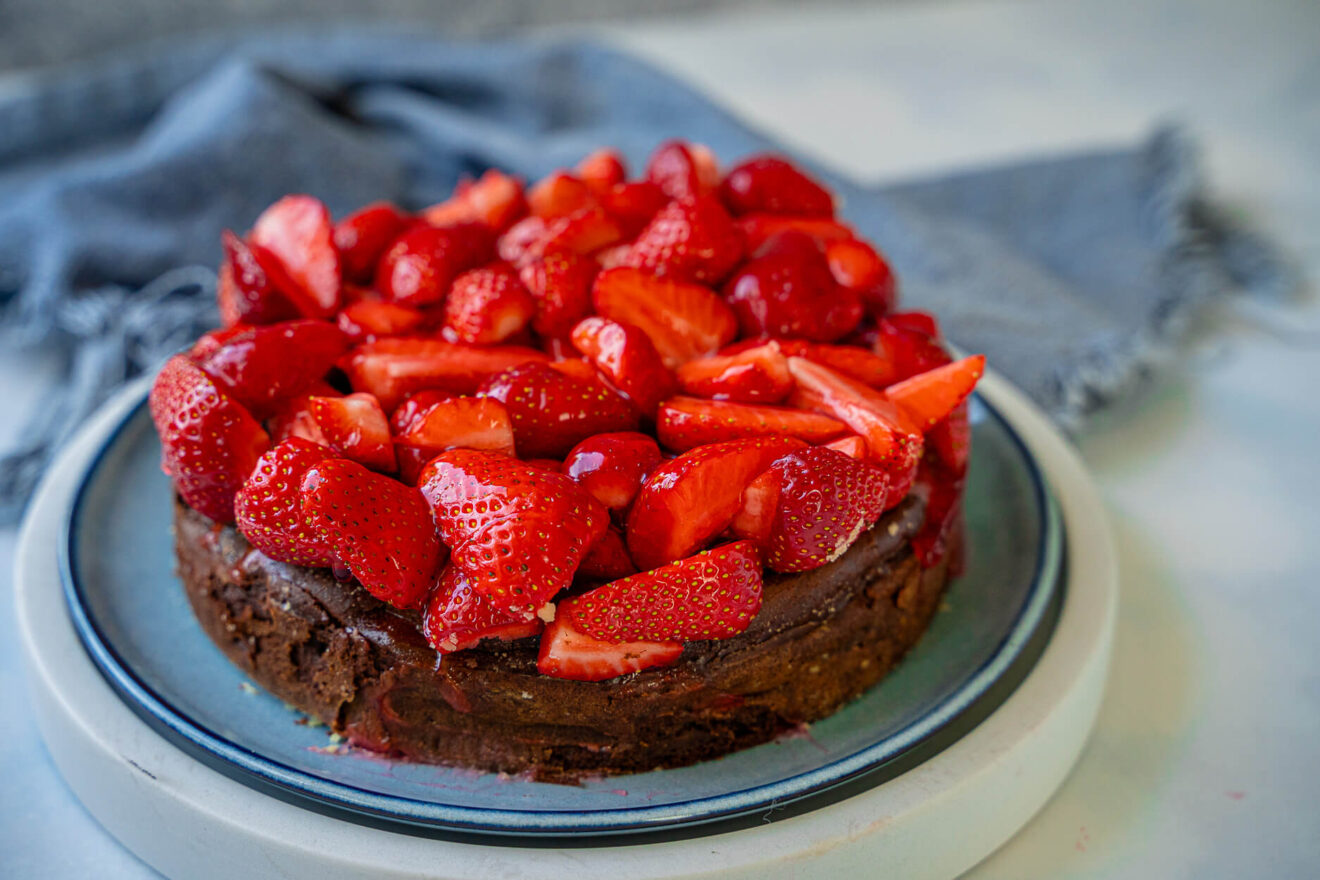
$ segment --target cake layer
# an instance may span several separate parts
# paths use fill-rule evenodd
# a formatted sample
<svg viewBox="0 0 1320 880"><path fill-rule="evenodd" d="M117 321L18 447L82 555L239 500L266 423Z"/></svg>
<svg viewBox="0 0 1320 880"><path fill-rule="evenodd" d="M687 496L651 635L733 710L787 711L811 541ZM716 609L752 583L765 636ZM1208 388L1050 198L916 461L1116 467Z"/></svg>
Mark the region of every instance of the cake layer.
<svg viewBox="0 0 1320 880"><path fill-rule="evenodd" d="M195 614L211 638L238 666L269 691L361 746L416 760L569 781L585 773L625 773L694 763L766 741L794 726L826 717L882 678L920 638L934 614L947 579L945 562L923 570L912 554L909 543L922 521L922 503L912 497L888 513L835 563L797 575L767 573L762 609L746 631L727 640L688 643L677 664L601 682L579 682L543 676L536 671L537 639L486 643L441 660L418 631L416 616L379 602L355 583L336 580L329 572L276 563L250 547L241 534L175 502L177 567Z"/></svg>

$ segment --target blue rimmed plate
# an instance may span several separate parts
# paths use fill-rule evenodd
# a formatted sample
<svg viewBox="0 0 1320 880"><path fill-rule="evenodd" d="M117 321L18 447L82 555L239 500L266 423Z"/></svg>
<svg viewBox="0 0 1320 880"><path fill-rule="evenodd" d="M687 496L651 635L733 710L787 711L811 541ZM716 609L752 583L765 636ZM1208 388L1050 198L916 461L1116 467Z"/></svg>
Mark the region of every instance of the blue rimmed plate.
<svg viewBox="0 0 1320 880"><path fill-rule="evenodd" d="M950 586L945 607L915 650L877 688L807 732L699 765L562 786L448 768L389 761L363 752L327 750L326 731L297 723L301 717L249 683L199 629L173 572L171 492L159 468L159 447L143 404L131 410L87 468L66 519L66 538L59 547L64 584L75 628L96 665L133 710L185 750L226 774L277 796L359 820L432 834L501 836L525 844L529 839L573 834L575 845L592 835L611 843L636 834L684 835L801 812L889 778L933 753L992 710L1027 672L1049 634L1064 554L1062 529L1047 487L1027 448L998 412L979 399L973 405L974 456L965 502L969 541L968 572Z"/></svg>

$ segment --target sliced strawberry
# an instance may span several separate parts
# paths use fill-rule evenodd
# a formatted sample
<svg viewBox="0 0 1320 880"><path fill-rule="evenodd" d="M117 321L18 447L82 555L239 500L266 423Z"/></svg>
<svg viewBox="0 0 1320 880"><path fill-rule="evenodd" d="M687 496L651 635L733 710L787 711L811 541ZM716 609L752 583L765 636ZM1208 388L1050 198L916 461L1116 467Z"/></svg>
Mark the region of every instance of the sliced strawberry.
<svg viewBox="0 0 1320 880"><path fill-rule="evenodd" d="M627 550L625 539L621 531L611 523L589 550L579 566L577 574L581 577L605 581L612 581L637 573L637 568Z"/></svg>
<svg viewBox="0 0 1320 880"><path fill-rule="evenodd" d="M938 341L940 334L937 320L931 313L915 310L895 313L885 316L883 323L891 327L902 328L924 336L933 341Z"/></svg>
<svg viewBox="0 0 1320 880"><path fill-rule="evenodd" d="M463 272L488 262L494 257L494 240L492 230L484 224L474 222L441 227L418 225L397 239L380 259L375 278L376 288L387 301L414 307L433 305L443 301L454 278Z"/></svg>
<svg viewBox="0 0 1320 880"><path fill-rule="evenodd" d="M968 401L964 400L946 418L939 422L926 433L926 447L953 476L962 477L966 472L971 450L971 430Z"/></svg>
<svg viewBox="0 0 1320 880"><path fill-rule="evenodd" d="M391 431L396 437L408 432L415 423L434 405L450 400L454 395L442 390L428 389L408 395L392 412L390 418Z"/></svg>
<svg viewBox="0 0 1320 880"><path fill-rule="evenodd" d="M472 648L485 639L513 640L538 635L544 626L540 619L524 620L513 617L503 611L485 594L473 588L468 576L456 566L450 564L444 570L439 581L427 600L423 622L423 632L434 649L442 655Z"/></svg>
<svg viewBox="0 0 1320 880"><path fill-rule="evenodd" d="M237 527L252 545L272 559L292 564L315 567L329 566L338 560L330 548L329 538L302 513L300 488L303 476L311 466L334 457L334 453L325 446L296 437L282 441L264 453L235 497L234 508Z"/></svg>
<svg viewBox="0 0 1320 880"><path fill-rule="evenodd" d="M609 381L611 385L632 402L640 414L652 419L661 401L675 393L677 386L673 375L666 366L648 335L639 328L600 317L589 317L578 323L572 332L572 343Z"/></svg>
<svg viewBox="0 0 1320 880"><path fill-rule="evenodd" d="M926 500L925 518L922 527L912 540L913 552L922 566L926 568L939 564L947 554L954 535L963 528L962 496L963 492L962 481L923 471L919 478L919 490ZM951 567L955 567L955 560L951 560Z"/></svg>
<svg viewBox="0 0 1320 880"><path fill-rule="evenodd" d="M596 312L611 320L636 326L646 333L668 367L672 369L690 360L712 354L733 339L737 332L737 321L732 311L712 290L698 284L656 277L635 268L621 267L601 272L596 279L592 294Z"/></svg>
<svg viewBox="0 0 1320 880"><path fill-rule="evenodd" d="M527 199L531 214L548 220L569 215L583 209L595 207L597 203L590 187L579 177L564 171L558 171L547 176L530 188L527 194Z"/></svg>
<svg viewBox="0 0 1320 880"><path fill-rule="evenodd" d="M444 556L426 501L418 491L346 459L333 459L311 465L301 482L302 511L311 521L312 530L322 529L334 554L374 597L401 608L419 608L430 589Z"/></svg>
<svg viewBox="0 0 1320 880"><path fill-rule="evenodd" d="M834 213L834 201L830 192L790 163L777 156L763 155L749 158L731 169L724 178L720 191L722 199L732 213L740 215L758 212L817 217L832 217Z"/></svg>
<svg viewBox="0 0 1320 880"><path fill-rule="evenodd" d="M687 362L678 368L677 375L679 385L686 394L717 400L752 403L773 403L784 400L795 386L787 367L787 361L778 343L772 341L730 354L723 354Z"/></svg>
<svg viewBox="0 0 1320 880"><path fill-rule="evenodd" d="M454 394L472 394L486 378L522 363L548 361L548 357L539 351L515 346L477 347L430 339L383 339L356 347L340 360L339 365L348 376L353 389L374 394L384 408L392 410L408 395L425 389L438 389Z"/></svg>
<svg viewBox="0 0 1320 880"><path fill-rule="evenodd" d="M397 436L397 443L403 446L422 450L432 456L453 448L464 448L486 450L512 456L515 448L512 426L507 410L501 402L492 398L464 397L453 397L429 405L412 418L406 428Z"/></svg>
<svg viewBox="0 0 1320 880"><path fill-rule="evenodd" d="M601 374L592 363L584 358L566 358L550 362L550 367L563 375L582 382L597 383L601 381Z"/></svg>
<svg viewBox="0 0 1320 880"><path fill-rule="evenodd" d="M480 395L497 399L505 405L512 421L516 447L521 455L527 457L562 457L578 443L593 434L636 429L639 417L629 403L598 381L583 381L563 374L543 363L530 363L518 366L490 378L480 388Z"/></svg>
<svg viewBox="0 0 1320 880"><path fill-rule="evenodd" d="M713 195L675 200L662 207L637 236L626 260L627 264L653 273L701 283L717 283L727 276L744 255L744 237L719 201Z"/></svg>
<svg viewBox="0 0 1320 880"><path fill-rule="evenodd" d="M457 448L438 455L425 467L418 486L430 506L442 539L452 548L452 563L468 575L474 588L490 597L497 607L521 620L531 620L546 602L570 584L579 562L606 527L609 515L579 486L563 474L545 471L502 454Z"/></svg>
<svg viewBox="0 0 1320 880"><path fill-rule="evenodd" d="M885 508L889 479L883 470L834 450L818 447L791 452L772 464L769 471L779 483L777 504L769 541L765 546L767 566L775 570L785 572L810 570L837 560L860 536L876 522Z"/></svg>
<svg viewBox="0 0 1320 880"><path fill-rule="evenodd" d="M796 438L774 436L727 441L693 449L653 470L637 497L628 520L627 536L629 549L639 568L646 570L689 556L729 525L739 508L744 488L777 458L806 444Z"/></svg>
<svg viewBox="0 0 1320 880"><path fill-rule="evenodd" d="M267 427L273 442L279 443L292 437L301 438L328 448L330 444L311 414L309 404L311 397L331 397L342 396L338 390L324 381L317 381L302 394L296 395L280 404L273 415L267 421Z"/></svg>
<svg viewBox="0 0 1320 880"><path fill-rule="evenodd" d="M609 148L600 148L591 153L578 163L576 167L577 176L594 192L608 189L625 181L627 176L627 169L622 155L616 150Z"/></svg>
<svg viewBox="0 0 1320 880"><path fill-rule="evenodd" d="M736 314L744 336L796 337L822 342L837 340L853 330L863 317L863 311L858 294L838 285L831 274L824 252L814 240L802 233L789 230L770 240L759 255L744 264L725 286L723 295Z"/></svg>
<svg viewBox="0 0 1320 880"><path fill-rule="evenodd" d="M800 351L796 350L791 352L872 387L881 388L890 384L900 378L894 362L863 348L849 345L832 345L816 344L802 346ZM789 347L785 346L786 354Z"/></svg>
<svg viewBox="0 0 1320 880"><path fill-rule="evenodd" d="M838 451L854 459L865 460L869 458L866 440L859 435L852 434L823 445L828 448Z"/></svg>
<svg viewBox="0 0 1320 880"><path fill-rule="evenodd" d="M367 283L373 278L378 261L390 244L404 232L412 221L411 217L389 202L376 202L340 220L333 229L333 241L341 256L343 276L348 280Z"/></svg>
<svg viewBox="0 0 1320 880"><path fill-rule="evenodd" d="M542 256L540 244L546 235L548 224L542 217L528 216L516 222L499 237L497 244L497 253L500 259L520 267L530 260Z"/></svg>
<svg viewBox="0 0 1320 880"><path fill-rule="evenodd" d="M920 374L949 363L953 360L938 342L935 333L934 321L927 321L928 316L915 312L889 315L878 321L875 348L877 354L891 363L895 372L895 381Z"/></svg>
<svg viewBox="0 0 1320 880"><path fill-rule="evenodd" d="M355 342L365 342L380 338L405 335L418 330L426 320L426 316L418 310L391 303L367 299L347 305L337 316L337 325L344 334Z"/></svg>
<svg viewBox="0 0 1320 880"><path fill-rule="evenodd" d="M832 241L856 239L853 229L840 222L832 219L799 217L758 213L742 215L736 222L744 236L747 253L756 255L771 238L787 230L792 230L806 234L822 245Z"/></svg>
<svg viewBox="0 0 1320 880"><path fill-rule="evenodd" d="M503 232L528 212L521 180L490 168L476 181L462 180L449 200L426 209L422 213L423 218L432 225L439 226L476 222L484 224L497 232Z"/></svg>
<svg viewBox="0 0 1320 880"><path fill-rule="evenodd" d="M884 395L906 412L922 430L928 430L951 414L971 393L984 372L985 355L974 355L911 377L885 388Z"/></svg>
<svg viewBox="0 0 1320 880"><path fill-rule="evenodd" d="M576 630L608 642L648 641L681 641L730 638L745 630L760 609L762 597L762 566L757 548L751 541L737 541L655 569L598 587L582 595L560 602L556 617L566 617Z"/></svg>
<svg viewBox="0 0 1320 880"><path fill-rule="evenodd" d="M530 324L536 333L547 339L566 339L577 322L587 315L591 305L591 286L598 270L597 264L591 259L569 251L556 251L528 263L520 269L519 277L535 302L535 314Z"/></svg>
<svg viewBox="0 0 1320 880"><path fill-rule="evenodd" d="M858 293L869 314L879 317L891 312L897 301L897 281L889 265L877 251L866 242L854 239L827 242L826 253L831 272L839 284Z"/></svg>
<svg viewBox="0 0 1320 880"><path fill-rule="evenodd" d="M542 674L559 678L582 681L602 681L653 667L673 665L682 654L683 644L676 642L647 642L613 643L593 638L576 630L563 618L557 618L542 634L537 664L538 671Z"/></svg>
<svg viewBox="0 0 1320 880"><path fill-rule="evenodd" d="M616 243L623 237L619 224L599 207L592 205L555 219L547 224L543 236L527 249L530 256L541 256L559 250L567 250L583 256Z"/></svg>
<svg viewBox="0 0 1320 880"><path fill-rule="evenodd" d="M596 190L595 195L600 205L618 224L625 237L635 237L669 201L662 190L650 181L625 182L620 182L608 188Z"/></svg>
<svg viewBox="0 0 1320 880"><path fill-rule="evenodd" d="M788 362L798 387L791 401L796 405L832 416L866 439L872 461L895 473L914 467L923 452L923 441L920 429L909 416L882 393L819 364L793 356Z"/></svg>
<svg viewBox="0 0 1320 880"><path fill-rule="evenodd" d="M298 311L290 301L282 295L272 282L267 267L277 263L277 259L263 248L251 246L228 229L222 232L222 243L225 259L221 266L217 283L217 298L223 325L230 326L240 323L251 325L273 323L298 317Z"/></svg>
<svg viewBox="0 0 1320 880"><path fill-rule="evenodd" d="M154 382L149 398L149 407L162 444L162 470L173 479L178 492L189 506L216 522L229 523L234 521L234 497L269 444L269 436L244 407L222 391L212 377L182 355L175 355L164 366Z"/></svg>
<svg viewBox="0 0 1320 880"><path fill-rule="evenodd" d="M329 210L318 200L308 195L289 195L277 201L259 216L250 234L250 241L267 249L279 262L291 284L280 290L306 317L329 317L337 311L341 302L342 283L340 257L334 241L334 228Z"/></svg>
<svg viewBox="0 0 1320 880"><path fill-rule="evenodd" d="M520 331L531 319L535 311L535 303L512 267L501 261L460 274L454 281L445 303L445 327L458 341L475 344L495 344L505 341Z"/></svg>
<svg viewBox="0 0 1320 880"><path fill-rule="evenodd" d="M743 491L740 507L729 527L736 537L751 541L759 547L768 547L773 530L779 501L780 485L779 474L769 469L755 478Z"/></svg>
<svg viewBox="0 0 1320 880"><path fill-rule="evenodd" d="M661 188L670 199L691 197L713 193L720 184L718 164L714 155L706 146L678 140L671 140L660 144L649 159L645 171L645 177Z"/></svg>
<svg viewBox="0 0 1320 880"><path fill-rule="evenodd" d="M304 319L230 331L224 336L221 344L196 357L198 365L212 377L223 391L259 417L271 414L280 402L302 392L324 376L349 346L348 338L334 325L323 321Z"/></svg>
<svg viewBox="0 0 1320 880"><path fill-rule="evenodd" d="M823 443L847 431L844 423L827 415L785 407L745 404L679 396L668 399L662 404L657 415L657 436L663 446L674 451L683 451L705 445L734 439L773 435L793 436L812 444Z"/></svg>
<svg viewBox="0 0 1320 880"><path fill-rule="evenodd" d="M376 398L369 393L356 393L340 397L311 397L308 401L308 410L320 429L328 445L342 455L374 470L390 473L398 468L385 414Z"/></svg>
<svg viewBox="0 0 1320 880"><path fill-rule="evenodd" d="M646 477L661 462L661 453L655 441L647 435L635 432L617 432L594 435L580 442L569 452L562 465L563 472L580 485L609 510L624 511L633 501Z"/></svg>

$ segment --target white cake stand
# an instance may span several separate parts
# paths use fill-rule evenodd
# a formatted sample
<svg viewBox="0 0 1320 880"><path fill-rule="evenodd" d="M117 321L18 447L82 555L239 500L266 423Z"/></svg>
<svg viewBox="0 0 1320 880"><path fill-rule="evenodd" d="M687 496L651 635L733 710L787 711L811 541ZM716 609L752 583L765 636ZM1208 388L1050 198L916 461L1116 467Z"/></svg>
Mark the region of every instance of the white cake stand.
<svg viewBox="0 0 1320 880"><path fill-rule="evenodd" d="M988 374L980 387L1029 444L1058 496L1069 543L1066 597L1055 633L1037 665L1008 700L958 742L902 775L846 800L764 826L680 840L607 847L523 847L450 842L365 827L277 800L213 771L168 743L144 724L108 686L88 659L68 619L57 571L56 543L63 513L83 469L107 432L141 395L142 382L125 390L98 413L52 467L27 517L16 556L17 614L39 726L59 771L90 812L120 841L153 867L171 877L404 878L532 878L594 880L661 878L901 877L916 880L955 877L995 850L1033 816L1068 774L1092 728L1103 693L1117 600L1117 564L1101 502L1077 454L1036 409L1006 381Z"/></svg>

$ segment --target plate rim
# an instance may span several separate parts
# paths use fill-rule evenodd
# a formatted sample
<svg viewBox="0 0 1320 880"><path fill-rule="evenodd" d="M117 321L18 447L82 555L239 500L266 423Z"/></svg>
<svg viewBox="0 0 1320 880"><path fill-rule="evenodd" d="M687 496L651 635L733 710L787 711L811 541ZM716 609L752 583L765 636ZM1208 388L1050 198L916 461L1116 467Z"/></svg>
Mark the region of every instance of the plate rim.
<svg viewBox="0 0 1320 880"><path fill-rule="evenodd" d="M108 428L76 477L76 485L62 513L56 550L61 589L77 638L97 669L128 708L177 744L234 780L305 806L355 821L377 820L402 833L433 831L475 834L486 840L503 837L543 839L564 836L654 834L776 809L836 790L900 758L949 727L968 710L1020 659L1064 586L1060 571L1067 539L1057 501L1040 464L1012 421L993 403L977 392L977 403L1005 430L1025 465L1042 523L1031 586L1013 623L987 659L929 711L890 736L820 766L763 784L662 805L582 810L507 809L444 804L370 790L303 771L238 744L190 717L139 679L98 626L85 605L76 547L87 495L96 474L127 428L144 414L150 377L143 377L121 392L124 398L136 398ZM1038 654L1001 701L1008 698L1039 660Z"/></svg>

